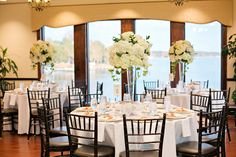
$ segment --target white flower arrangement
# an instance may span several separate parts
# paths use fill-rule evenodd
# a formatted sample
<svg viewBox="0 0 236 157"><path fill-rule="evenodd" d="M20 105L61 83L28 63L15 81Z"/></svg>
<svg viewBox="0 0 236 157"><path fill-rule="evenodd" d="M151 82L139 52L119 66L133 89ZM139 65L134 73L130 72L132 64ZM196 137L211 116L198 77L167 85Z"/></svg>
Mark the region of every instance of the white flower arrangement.
<svg viewBox="0 0 236 157"><path fill-rule="evenodd" d="M54 63L52 62L53 60L53 49L52 45L48 42L46 41L38 40L37 42L33 44L32 48L30 50L30 57L32 64L33 68L37 67L38 63L46 65L50 65L52 69L54 67Z"/></svg>
<svg viewBox="0 0 236 157"><path fill-rule="evenodd" d="M148 56L150 56L150 52L151 44L148 42L149 36L146 37L146 39L142 38L141 36L137 35L132 32L126 32L122 34L121 34L119 38L114 37L113 40L115 42L109 49L109 61L113 68L108 70L112 73L112 76L113 80L117 80L116 75L117 74L121 74L122 70L135 68L138 72L138 76L136 77L139 77L141 72L145 75L147 74L147 70L150 65L148 62Z"/></svg>
<svg viewBox="0 0 236 157"><path fill-rule="evenodd" d="M177 41L170 47L169 52L169 56L170 58L172 71L174 76L175 76L175 72L176 66L177 64L182 62L183 63L188 65L188 64L192 63L194 55L194 51L193 47L189 41L185 40L181 40ZM187 69L184 69L184 73L186 70Z"/></svg>

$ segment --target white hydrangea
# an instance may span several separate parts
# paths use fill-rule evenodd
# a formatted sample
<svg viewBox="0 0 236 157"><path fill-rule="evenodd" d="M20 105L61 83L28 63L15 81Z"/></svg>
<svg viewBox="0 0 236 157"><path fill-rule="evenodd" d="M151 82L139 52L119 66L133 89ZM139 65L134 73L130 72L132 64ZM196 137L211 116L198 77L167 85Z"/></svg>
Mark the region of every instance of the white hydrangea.
<svg viewBox="0 0 236 157"><path fill-rule="evenodd" d="M46 41L39 40L35 43L34 43L30 50L30 57L33 67L36 67L38 63L49 64L52 66L53 66L52 60L53 58L53 48L51 44L50 43Z"/></svg>
<svg viewBox="0 0 236 157"><path fill-rule="evenodd" d="M148 56L150 55L150 51L151 45L147 40L143 38L139 35L137 35L132 32L126 32L122 34L121 34L119 38L114 38L115 43L108 49L109 53L109 61L112 66L113 66L115 70L117 68L128 69L132 67L137 68L144 68L146 71L150 64L148 64Z"/></svg>
<svg viewBox="0 0 236 157"><path fill-rule="evenodd" d="M184 40L181 40L177 41L170 47L169 52L170 61L173 62L182 62L188 64L192 62L194 54L194 50L193 47L189 41Z"/></svg>
<svg viewBox="0 0 236 157"><path fill-rule="evenodd" d="M185 64L190 64L193 60L194 55L194 51L193 47L189 41L185 40L181 40L177 41L170 47L169 52L169 56L171 63L173 74L174 76L175 74L175 68L177 64L181 62Z"/></svg>

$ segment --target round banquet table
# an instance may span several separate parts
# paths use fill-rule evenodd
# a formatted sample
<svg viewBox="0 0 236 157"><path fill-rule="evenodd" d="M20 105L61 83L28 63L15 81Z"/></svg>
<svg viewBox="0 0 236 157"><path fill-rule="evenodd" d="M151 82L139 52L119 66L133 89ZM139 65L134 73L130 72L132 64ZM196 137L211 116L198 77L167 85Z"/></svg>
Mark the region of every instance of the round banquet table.
<svg viewBox="0 0 236 157"><path fill-rule="evenodd" d="M27 92L23 92L7 91L4 96L3 100L4 104L4 108L18 108L18 129L18 134L26 134L28 133L29 123L29 106L28 101ZM60 94L61 96L61 100L62 108L63 110L63 104L67 102L67 93L65 92L51 92L51 97L56 97ZM8 126L4 126L4 130L10 130L10 126L6 125ZM39 133L39 129L37 127L37 133ZM32 128L33 130L33 127Z"/></svg>
<svg viewBox="0 0 236 157"><path fill-rule="evenodd" d="M194 140L197 141L198 137L197 131L198 125L196 113L192 112L192 113L184 118L180 119L167 119L165 128L165 132L163 146L163 157L176 157L176 144L186 141L190 140ZM119 118L117 120L111 121L98 120L98 142L102 144L113 146L115 147L115 157L119 157L120 152L124 151L125 149L124 134L122 117L122 113ZM80 110L75 110L70 113L74 114L82 114L86 113L81 111L81 108L77 108ZM122 107L126 106L125 108L120 110L126 111L130 111L131 110L127 108L131 104L127 104ZM159 109L158 108L158 113L160 110L163 112L164 109ZM97 118L100 119L99 117ZM98 114L99 115L99 111Z"/></svg>

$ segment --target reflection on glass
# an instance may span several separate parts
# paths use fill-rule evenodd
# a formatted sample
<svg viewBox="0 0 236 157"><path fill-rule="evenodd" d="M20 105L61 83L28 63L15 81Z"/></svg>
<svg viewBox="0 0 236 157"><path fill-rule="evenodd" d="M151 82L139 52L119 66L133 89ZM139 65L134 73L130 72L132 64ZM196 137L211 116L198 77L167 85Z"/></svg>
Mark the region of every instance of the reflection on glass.
<svg viewBox="0 0 236 157"><path fill-rule="evenodd" d="M169 82L170 64L168 54L169 49L170 45L170 22L168 21L154 20L136 20L135 27L136 25L136 33L144 37L145 37L149 35L150 37L150 41L152 44L151 50L151 54L149 58L149 62L151 65L149 68L149 72L147 76L141 76L137 81L137 90L136 88L137 93L143 93L144 88L143 87L143 80L150 81L154 81L159 80L165 84Z"/></svg>
<svg viewBox="0 0 236 157"><path fill-rule="evenodd" d="M66 26L68 27L56 28L44 27L44 30L45 40L50 42L54 47L55 55L54 60L55 64L53 73L45 77L50 77L49 80L54 81L57 83L62 84L69 84L72 79L73 81L74 75L74 38L73 33L74 35L74 30L73 26Z"/></svg>
<svg viewBox="0 0 236 157"><path fill-rule="evenodd" d="M221 24L218 22L211 22L213 23L205 24L194 24L186 23L185 28L186 40L190 41L192 44L196 53L193 61L188 67L186 75L186 82L195 81L204 81L209 80L209 87L218 89L220 88L221 68Z"/></svg>
<svg viewBox="0 0 236 157"><path fill-rule="evenodd" d="M121 22L117 20L118 21L102 21L92 22L88 24L88 37L89 41L88 45L88 49L89 59L88 57L89 65L89 77L90 93L95 93L96 91L96 81L103 82L104 86L103 91L104 89L103 95L107 96L109 100L114 100L116 96L117 98L117 92L115 96L114 93L114 84L121 84L120 81L114 83L108 70L110 67L109 60L109 56L108 49L113 43L112 37L117 36L122 32L120 32L121 28Z"/></svg>

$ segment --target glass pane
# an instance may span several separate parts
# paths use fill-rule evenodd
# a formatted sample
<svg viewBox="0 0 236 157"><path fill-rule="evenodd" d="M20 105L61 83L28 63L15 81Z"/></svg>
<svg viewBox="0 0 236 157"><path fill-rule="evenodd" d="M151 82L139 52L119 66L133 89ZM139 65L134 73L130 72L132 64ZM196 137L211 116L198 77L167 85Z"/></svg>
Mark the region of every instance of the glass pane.
<svg viewBox="0 0 236 157"><path fill-rule="evenodd" d="M44 30L45 40L50 42L54 47L55 53L55 63L54 70L51 76L47 76L53 78L49 78L56 82L59 83L69 84L74 78L74 27L72 26L66 26L68 27L56 28L44 27Z"/></svg>
<svg viewBox="0 0 236 157"><path fill-rule="evenodd" d="M150 40L149 40L152 44L151 50L151 54L149 59L149 63L152 65L149 67L149 71L147 76L141 76L137 81L137 93L142 93L144 89L143 86L143 80L149 81L153 81L160 80L160 85L163 86L169 81L170 65L169 56L168 58L168 53L170 45L170 22L168 21L154 20L136 20L135 27L136 25L136 34L138 34L144 37L148 36L149 35L150 36Z"/></svg>
<svg viewBox="0 0 236 157"><path fill-rule="evenodd" d="M103 82L103 91L105 92L102 94L108 97L108 99L112 100L116 99L116 100L120 99L120 93L117 97L114 91L114 87L121 86L121 81L115 82L113 82L110 72L108 71L109 67L110 69L108 48L114 43L112 39L114 36L118 36L121 32L121 22L119 21L99 21L95 22L92 22L88 24L88 37L89 41L88 45L89 63L89 77L90 93L95 93L96 91L96 82Z"/></svg>
<svg viewBox="0 0 236 157"><path fill-rule="evenodd" d="M194 24L186 23L185 29L186 36L186 40L190 41L192 44L194 48L196 54L195 55L193 61L188 67L186 75L186 82L190 82L191 80L196 81L202 81L209 80L209 87L211 88L215 88L219 89L221 84L221 24L218 22L211 22L213 23L205 24Z"/></svg>

